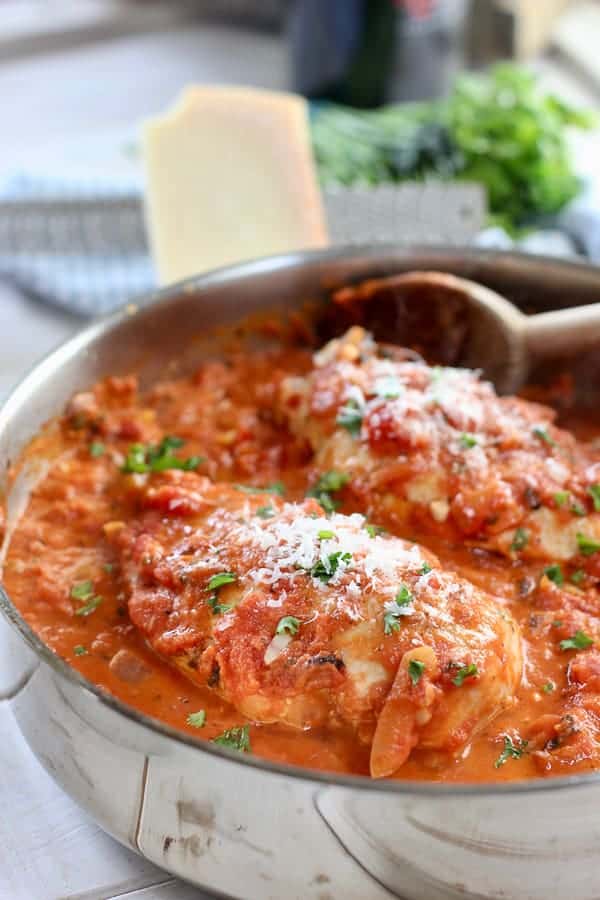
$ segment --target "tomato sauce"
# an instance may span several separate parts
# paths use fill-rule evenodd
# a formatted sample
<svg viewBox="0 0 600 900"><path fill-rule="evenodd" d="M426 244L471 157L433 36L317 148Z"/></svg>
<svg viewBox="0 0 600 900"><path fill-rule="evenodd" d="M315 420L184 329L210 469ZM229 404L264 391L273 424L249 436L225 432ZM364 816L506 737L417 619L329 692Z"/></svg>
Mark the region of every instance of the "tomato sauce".
<svg viewBox="0 0 600 900"><path fill-rule="evenodd" d="M201 456L196 469L211 479L260 486L282 483L288 500L303 498L314 476L306 443L289 433L273 414L273 395L282 377L306 372L311 363L308 352L287 349L256 354L231 353L221 362L206 362L190 377L160 382L146 394L138 392L135 377L109 378L90 391L76 395L62 419L49 425L27 450L27 460L48 459L48 471L33 490L28 507L12 535L4 568L4 583L14 603L44 642L84 676L138 710L198 738L211 740L228 728L241 725L241 716L209 689L199 688L152 652L128 618L126 598L106 523L125 522L132 514L132 498L123 487L121 468L133 445L158 445L167 434L179 437L177 455L183 460ZM414 752L396 777L441 782L505 781L595 769L600 763L594 736L588 734L585 746L556 762L544 762L528 752L499 762L507 734L528 735L536 722L542 730L546 715L563 716L572 689L568 657L558 652L536 630L535 613L530 601L530 586L540 580L541 565L503 558L496 554L413 531L405 537L419 541L437 554L445 567L461 574L505 603L522 628L526 664L516 704L492 721L454 760L426 751ZM350 731L299 731L286 726L250 724L252 752L264 758L330 771L367 774L369 751ZM130 650L138 661L138 670L126 671L114 663L121 650ZM569 427L590 439L590 427L571 415ZM73 587L92 581L94 587L78 599L72 595ZM187 720L202 709L206 715L202 729Z"/></svg>

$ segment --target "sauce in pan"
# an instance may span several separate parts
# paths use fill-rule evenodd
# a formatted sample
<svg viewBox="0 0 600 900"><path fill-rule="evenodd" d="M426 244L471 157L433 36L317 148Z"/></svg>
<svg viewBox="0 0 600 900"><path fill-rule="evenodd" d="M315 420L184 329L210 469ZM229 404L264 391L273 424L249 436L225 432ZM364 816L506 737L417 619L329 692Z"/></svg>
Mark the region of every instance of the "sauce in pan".
<svg viewBox="0 0 600 900"><path fill-rule="evenodd" d="M289 350L257 353L233 352L221 362L207 361L190 377L160 382L146 394L138 392L135 376L109 378L73 399L63 418L49 425L27 450L27 458L48 458L49 465L11 539L3 579L13 602L47 645L90 680L136 708L202 740L228 735L224 742L262 757L323 770L368 774L372 730L366 736L343 717L299 729L281 720L262 725L243 715L228 696L194 680L156 651L130 615L131 579L126 575L119 535L134 521L139 533L140 491L153 484L185 483L188 471L218 484L265 488L251 510L268 521L270 503L303 502L307 492L322 501L314 483L337 466L327 465L297 423L292 428L278 405L282 384L305 378L313 366L309 352ZM600 639L600 606L596 587L600 572L592 520L600 501L591 475L589 484L554 492L549 504L565 517L565 527L581 519L579 556L572 559L543 559L520 551L528 529L511 526L513 544L502 552L476 531L466 537L444 523L439 507L434 507L436 527L429 527L418 514L409 520L386 512L386 505L345 484L324 492L341 513L365 513L372 528L418 543L437 556L440 568L470 581L516 620L523 657L522 673L511 701L461 743L454 734L453 753L414 741L415 747L395 776L428 781L503 781L591 770L600 766L600 655L594 647ZM447 695L471 687L482 675L472 663L472 671L447 670ZM586 471L595 464L589 425L572 417L569 424L572 433L585 439ZM343 431L360 443L359 401L347 403ZM389 617L380 641L394 640L403 627L403 617L387 605ZM536 436L544 451L555 451L554 426L542 427ZM426 664L416 659L406 691L416 690ZM467 455L477 438L459 428L462 449ZM543 487L528 492L529 506L543 505ZM160 511L152 513L157 529L162 521ZM164 516L178 515L172 504ZM352 455L343 464L352 469Z"/></svg>

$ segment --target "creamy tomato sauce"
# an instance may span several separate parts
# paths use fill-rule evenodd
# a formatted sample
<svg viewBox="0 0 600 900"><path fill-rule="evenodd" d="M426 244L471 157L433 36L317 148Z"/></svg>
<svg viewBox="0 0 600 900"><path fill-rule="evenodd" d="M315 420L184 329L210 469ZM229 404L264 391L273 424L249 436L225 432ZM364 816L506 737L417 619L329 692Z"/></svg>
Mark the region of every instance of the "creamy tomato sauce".
<svg viewBox="0 0 600 900"><path fill-rule="evenodd" d="M163 447L163 455L215 481L268 488L292 501L303 499L316 477L308 444L273 416L274 394L284 377L305 375L312 361L308 352L287 349L258 353L232 353L221 362L206 362L190 377L160 382L146 394L138 391L135 377L109 378L92 390L76 396L62 419L48 426L27 451L28 459L48 459L49 470L34 490L27 509L12 537L4 569L4 583L14 603L45 643L81 673L128 704L199 739L212 740L228 729L247 724L238 712L208 688L199 687L153 652L128 617L126 590L112 533L134 516L135 497L121 469L128 462L147 464L147 447L158 447L167 435L179 439ZM397 535L418 542L435 553L444 567L466 578L505 605L522 629L524 672L514 704L485 727L455 758L433 751L415 750L397 777L433 781L504 781L595 769L600 763L594 732L589 731L563 754L554 757L527 752L526 746L542 747L538 736L560 717L566 732L579 726L569 719L576 685L600 676L588 671L574 678L571 655L548 642L546 630L539 629L532 597L546 568L543 563L512 559L439 535L419 533L418 524ZM252 752L264 758L332 771L369 774L369 748L346 728L299 730L288 726L248 724ZM590 440L590 426L571 415L569 427ZM339 512L354 512L357 504L341 492ZM588 590L586 613L600 616ZM517 752L506 754L506 735ZM593 712L594 694L585 707ZM558 745L555 728L552 739Z"/></svg>

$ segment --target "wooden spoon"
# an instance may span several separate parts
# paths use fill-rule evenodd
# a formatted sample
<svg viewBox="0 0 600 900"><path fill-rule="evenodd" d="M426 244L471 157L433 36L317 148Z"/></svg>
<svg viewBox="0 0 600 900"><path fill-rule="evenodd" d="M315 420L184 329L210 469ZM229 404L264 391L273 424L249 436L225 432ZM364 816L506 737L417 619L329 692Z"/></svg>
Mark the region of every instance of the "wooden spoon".
<svg viewBox="0 0 600 900"><path fill-rule="evenodd" d="M500 294L471 280L437 271L415 271L390 277L370 280L335 292L334 302L355 312L362 309L365 325L373 315L379 322L377 338L403 344L426 328L439 344L450 344L444 351L446 362L481 369L501 393L512 393L522 387L535 363L581 352L600 344L600 302L584 306L569 308L527 316Z"/></svg>

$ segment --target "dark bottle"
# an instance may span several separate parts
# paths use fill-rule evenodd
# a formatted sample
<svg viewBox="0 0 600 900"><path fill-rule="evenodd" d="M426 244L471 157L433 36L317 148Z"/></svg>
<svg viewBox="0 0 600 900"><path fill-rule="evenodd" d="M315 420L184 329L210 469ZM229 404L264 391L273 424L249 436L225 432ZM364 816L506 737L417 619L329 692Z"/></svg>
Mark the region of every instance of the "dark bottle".
<svg viewBox="0 0 600 900"><path fill-rule="evenodd" d="M291 7L288 24L292 69L292 88L312 99L322 99L357 107L369 108L397 100L417 100L438 96L446 91L461 60L460 43L466 0L295 0Z"/></svg>

